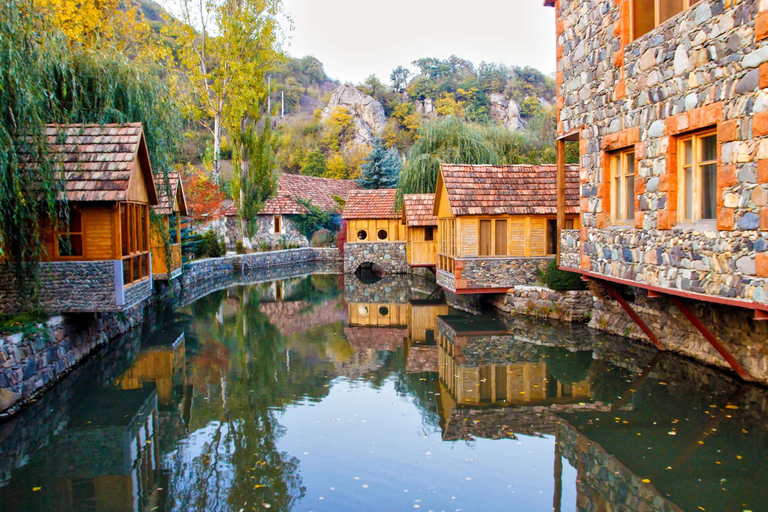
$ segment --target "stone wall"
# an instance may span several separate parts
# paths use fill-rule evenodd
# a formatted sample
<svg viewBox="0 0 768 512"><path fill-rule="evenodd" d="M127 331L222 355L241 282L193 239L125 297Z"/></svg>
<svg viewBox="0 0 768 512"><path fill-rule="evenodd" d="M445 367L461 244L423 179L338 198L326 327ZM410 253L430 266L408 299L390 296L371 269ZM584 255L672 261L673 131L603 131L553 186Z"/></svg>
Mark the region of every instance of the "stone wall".
<svg viewBox="0 0 768 512"><path fill-rule="evenodd" d="M517 257L511 258L471 258L455 260L455 275L442 271L438 271L438 283L445 288L453 292L464 290L473 290L511 288L517 285L531 285L539 283L538 274L539 269L543 270L552 258L543 257L521 258Z"/></svg>
<svg viewBox="0 0 768 512"><path fill-rule="evenodd" d="M348 242L344 244L344 272L348 274L354 273L361 264L370 263L379 268L384 275L393 274L404 274L409 273L409 268L406 257L406 242L384 242L368 243Z"/></svg>
<svg viewBox="0 0 768 512"><path fill-rule="evenodd" d="M593 304L592 292L588 290L576 291L558 292L545 287L531 286L516 286L505 294L497 294L489 297L489 303L499 310L515 315L523 315L560 320L571 322L582 322L587 320L591 317Z"/></svg>
<svg viewBox="0 0 768 512"><path fill-rule="evenodd" d="M120 313L86 314L77 314L51 317L47 323L40 326L38 332L32 335L18 334L0 336L0 417L13 413L22 405L28 403L74 368L96 349L107 344L116 337L127 332L140 323L144 316L145 302Z"/></svg>
<svg viewBox="0 0 768 512"><path fill-rule="evenodd" d="M691 300L681 299L754 378L768 384L768 356L765 351L768 338L768 323L754 320L754 311ZM703 336L667 298L649 298L645 290L635 289L635 298L629 303L667 348L705 363L724 368L730 368L726 362ZM590 326L604 331L647 342L647 337L617 302L598 292L596 296Z"/></svg>
<svg viewBox="0 0 768 512"><path fill-rule="evenodd" d="M307 238L298 231L292 216L281 215L281 229L282 233L278 234L273 233L274 229L274 216L270 215L259 215L257 218L257 231L255 235L251 237L251 243L254 248L258 248L261 242L267 243L272 247L277 247L279 243L290 244L294 244L300 247L305 247L309 246L309 242Z"/></svg>
<svg viewBox="0 0 768 512"><path fill-rule="evenodd" d="M765 28L754 20L768 16L768 4L754 0L733 1L703 0L636 40L630 41L628 3L605 0L582 2L572 0L558 2L558 78L559 134L577 132L580 136L582 217L580 266L583 270L712 295L723 295L768 304L768 253L765 248L768 228L768 113L768 53ZM678 223L678 138L699 129L717 129L718 156L716 220L702 221L681 229L686 223ZM635 154L635 226L611 227L609 168L611 151L630 148ZM574 265L570 253L565 264Z"/></svg>
<svg viewBox="0 0 768 512"><path fill-rule="evenodd" d="M234 250L237 241L241 239L241 227L237 216L223 216L216 219L205 222L196 223L195 229L202 234L210 230L214 231L219 239L224 241L228 250Z"/></svg>
<svg viewBox="0 0 768 512"><path fill-rule="evenodd" d="M580 234L579 230L564 230L561 230L560 261L559 265L562 267L575 268L579 268L580 260Z"/></svg>

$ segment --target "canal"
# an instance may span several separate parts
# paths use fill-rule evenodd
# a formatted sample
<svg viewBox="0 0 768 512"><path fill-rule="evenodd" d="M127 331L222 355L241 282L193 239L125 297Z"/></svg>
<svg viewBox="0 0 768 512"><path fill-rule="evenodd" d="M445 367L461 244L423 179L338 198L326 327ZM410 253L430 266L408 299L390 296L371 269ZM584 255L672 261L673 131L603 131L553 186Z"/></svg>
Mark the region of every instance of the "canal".
<svg viewBox="0 0 768 512"><path fill-rule="evenodd" d="M154 313L141 330L114 342L16 417L0 424L0 511L243 511L247 510L344 511L378 510L471 511L768 511L768 435L768 392L762 387L745 385L725 373L621 338L597 333L582 326L488 313L478 317L450 307L432 283L411 277L364 281L319 268L271 276L250 275L248 281L210 291Z"/></svg>

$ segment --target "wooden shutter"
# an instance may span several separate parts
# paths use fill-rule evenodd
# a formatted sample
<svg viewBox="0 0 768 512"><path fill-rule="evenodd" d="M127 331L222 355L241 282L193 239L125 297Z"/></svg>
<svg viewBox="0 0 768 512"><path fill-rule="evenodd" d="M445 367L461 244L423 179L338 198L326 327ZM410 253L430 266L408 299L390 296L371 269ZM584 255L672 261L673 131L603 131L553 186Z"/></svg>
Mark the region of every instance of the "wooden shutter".
<svg viewBox="0 0 768 512"><path fill-rule="evenodd" d="M474 257L478 255L478 247L477 224L470 222L461 222L461 256L468 257Z"/></svg>
<svg viewBox="0 0 768 512"><path fill-rule="evenodd" d="M539 256L546 256L546 219L542 218L531 218L531 250L530 254L532 257Z"/></svg>
<svg viewBox="0 0 768 512"><path fill-rule="evenodd" d="M508 224L506 220L495 220L495 256L502 256L507 255L507 238L507 224Z"/></svg>
<svg viewBox="0 0 768 512"><path fill-rule="evenodd" d="M510 219L510 248L509 255L516 257L525 257L525 251L526 242L525 233L525 219L521 217L519 218L514 218Z"/></svg>
<svg viewBox="0 0 768 512"><path fill-rule="evenodd" d="M492 255L492 221L488 220L479 220L480 231L479 256L488 256Z"/></svg>

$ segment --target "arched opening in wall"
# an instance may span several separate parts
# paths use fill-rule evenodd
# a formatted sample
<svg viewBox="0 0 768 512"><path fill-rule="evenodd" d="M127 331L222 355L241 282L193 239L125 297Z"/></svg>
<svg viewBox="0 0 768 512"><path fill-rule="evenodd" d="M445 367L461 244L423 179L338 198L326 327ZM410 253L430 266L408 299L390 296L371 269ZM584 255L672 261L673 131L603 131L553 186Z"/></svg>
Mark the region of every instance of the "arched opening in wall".
<svg viewBox="0 0 768 512"><path fill-rule="evenodd" d="M380 229L377 234L378 239L381 240L385 240L388 238L388 234L387 230L383 229Z"/></svg>
<svg viewBox="0 0 768 512"><path fill-rule="evenodd" d="M365 230L359 230L357 233L357 238L362 241L367 239L368 237L367 231Z"/></svg>
<svg viewBox="0 0 768 512"><path fill-rule="evenodd" d="M375 283L381 280L384 274L383 269L374 263L368 262L363 263L356 269L355 274L360 281L364 283Z"/></svg>

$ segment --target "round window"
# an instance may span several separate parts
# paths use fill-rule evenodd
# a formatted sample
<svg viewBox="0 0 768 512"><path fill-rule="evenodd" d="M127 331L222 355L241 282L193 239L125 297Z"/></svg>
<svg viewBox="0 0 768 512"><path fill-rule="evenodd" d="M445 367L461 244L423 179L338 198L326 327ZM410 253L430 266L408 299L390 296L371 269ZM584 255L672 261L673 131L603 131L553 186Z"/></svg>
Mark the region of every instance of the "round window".
<svg viewBox="0 0 768 512"><path fill-rule="evenodd" d="M359 306L358 309L358 314L361 316L367 316L369 311L367 306Z"/></svg>
<svg viewBox="0 0 768 512"><path fill-rule="evenodd" d="M360 230L359 232L358 230L357 236L359 240L366 240L367 238L367 232L364 230Z"/></svg>
<svg viewBox="0 0 768 512"><path fill-rule="evenodd" d="M382 229L380 230L379 230L377 235L379 240L386 240L388 236L388 234L386 230Z"/></svg>
<svg viewBox="0 0 768 512"><path fill-rule="evenodd" d="M379 307L379 315L383 317L388 316L389 312L389 311L388 307L384 306L380 306L382 307Z"/></svg>

